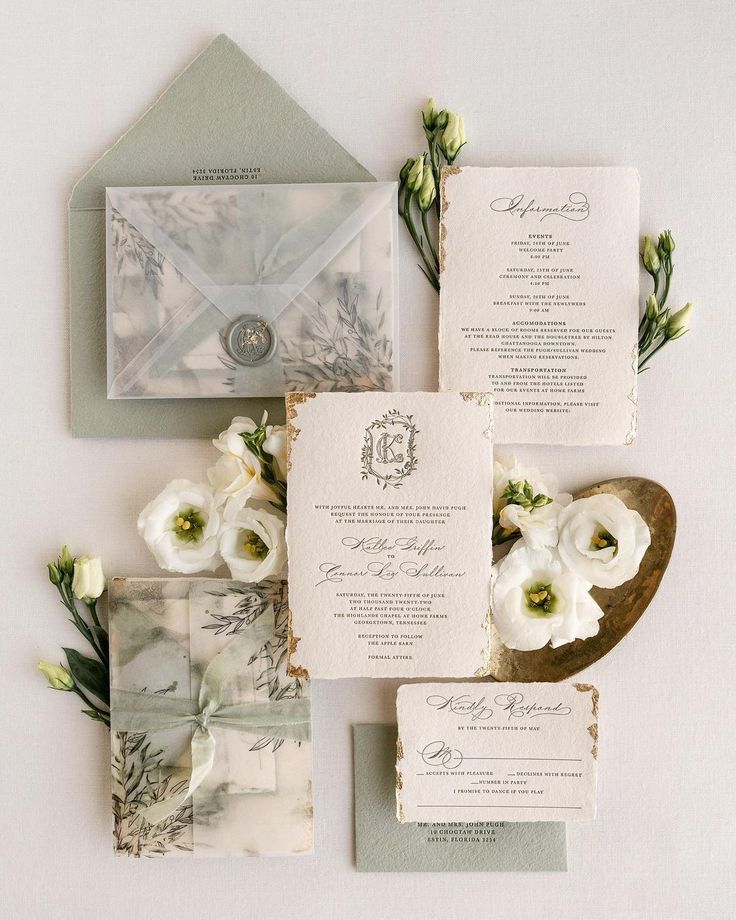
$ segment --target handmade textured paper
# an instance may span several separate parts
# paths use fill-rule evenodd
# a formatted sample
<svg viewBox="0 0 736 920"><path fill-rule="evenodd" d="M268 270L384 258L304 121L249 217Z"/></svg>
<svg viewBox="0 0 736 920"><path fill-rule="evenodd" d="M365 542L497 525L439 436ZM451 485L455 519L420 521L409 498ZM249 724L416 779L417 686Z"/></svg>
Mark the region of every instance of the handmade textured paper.
<svg viewBox="0 0 736 920"><path fill-rule="evenodd" d="M598 691L591 685L575 683L426 683L400 686L397 697L398 730L396 777L397 814L400 822L453 821L587 821L595 817L596 762L598 743Z"/></svg>
<svg viewBox="0 0 736 920"><path fill-rule="evenodd" d="M387 393L351 394L290 394L287 398L290 452L288 541L291 614L290 668L292 673L331 678L350 677L472 676L487 664L492 512L492 400L487 394Z"/></svg>
<svg viewBox="0 0 736 920"><path fill-rule="evenodd" d="M566 826L560 822L513 823L506 821L490 821L401 824L396 820L395 795L395 766L397 730L395 725L361 724L353 726L355 790L356 869L365 872L533 871L564 871L566 867Z"/></svg>
<svg viewBox="0 0 736 920"><path fill-rule="evenodd" d="M440 390L486 390L494 392L496 411L496 442L581 445L633 443L636 431L639 294L639 179L636 170L623 168L448 168L443 171L441 243L442 257L440 324Z"/></svg>
<svg viewBox="0 0 736 920"><path fill-rule="evenodd" d="M216 745L213 768L200 787L171 817L156 825L144 820L143 811L186 787L191 775L193 729L187 724L174 729L139 732L112 731L112 777L115 851L118 855L143 856L289 855L312 851L311 742L290 740L216 727L210 728ZM287 605L286 582L266 582L256 585L213 579L117 579L112 580L109 591L111 672L111 687L115 690L144 692L166 698L196 698L207 665L232 642L253 639L253 653L244 655L235 680L227 687L228 703L266 703L306 699L309 689L306 680L286 677Z"/></svg>
<svg viewBox="0 0 736 920"><path fill-rule="evenodd" d="M78 437L210 437L227 426L233 415L232 399L107 400L106 374L105 271L105 187L117 186L194 185L199 188L248 183L329 182L371 181L374 177L322 128L286 92L230 39L221 34L187 67L143 115L76 183L69 202L69 230L72 398L72 431ZM273 423L283 420L283 399L258 397L240 404L238 411L258 419L266 408Z"/></svg>

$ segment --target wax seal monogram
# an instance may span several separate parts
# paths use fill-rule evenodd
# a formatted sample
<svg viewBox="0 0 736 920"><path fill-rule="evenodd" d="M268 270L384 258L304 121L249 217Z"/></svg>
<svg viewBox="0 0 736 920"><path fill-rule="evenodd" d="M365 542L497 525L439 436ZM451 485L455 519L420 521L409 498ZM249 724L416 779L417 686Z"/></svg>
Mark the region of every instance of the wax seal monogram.
<svg viewBox="0 0 736 920"><path fill-rule="evenodd" d="M256 315L245 315L232 324L227 333L225 343L228 351L235 361L244 366L256 366L269 360L272 356L276 347L277 337L274 329L263 317Z"/></svg>

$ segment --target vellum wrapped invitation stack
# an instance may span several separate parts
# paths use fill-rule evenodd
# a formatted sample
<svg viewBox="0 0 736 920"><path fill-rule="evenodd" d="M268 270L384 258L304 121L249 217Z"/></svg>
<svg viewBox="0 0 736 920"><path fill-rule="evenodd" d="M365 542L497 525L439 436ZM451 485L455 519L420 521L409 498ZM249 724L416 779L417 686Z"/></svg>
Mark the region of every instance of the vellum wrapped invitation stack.
<svg viewBox="0 0 736 920"><path fill-rule="evenodd" d="M286 677L287 610L286 582L276 581L253 585L213 579L117 579L110 586L110 649L114 844L117 854L133 856L188 855L198 856L308 854L312 848L311 753L308 681Z"/></svg>

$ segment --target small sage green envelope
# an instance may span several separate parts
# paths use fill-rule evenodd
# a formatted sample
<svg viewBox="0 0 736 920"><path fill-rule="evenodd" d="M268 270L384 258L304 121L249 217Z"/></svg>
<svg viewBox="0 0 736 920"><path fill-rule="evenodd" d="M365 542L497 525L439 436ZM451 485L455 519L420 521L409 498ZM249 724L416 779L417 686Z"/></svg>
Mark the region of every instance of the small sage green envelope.
<svg viewBox="0 0 736 920"><path fill-rule="evenodd" d="M147 112L82 176L73 189L69 204L72 433L79 437L211 437L226 427L234 415L245 414L258 418L265 408L273 422L284 421L283 398L260 398L107 400L105 253L105 187L140 186L229 185L252 183L334 183L372 181L374 177L326 132L281 87L224 35L220 35L180 74Z"/></svg>
<svg viewBox="0 0 736 920"><path fill-rule="evenodd" d="M567 867L565 824L561 822L533 823L483 822L438 824L434 823L400 824L396 817L395 782L397 726L382 724L359 724L353 726L355 807L356 864L358 871L372 872L527 871L565 871Z"/></svg>

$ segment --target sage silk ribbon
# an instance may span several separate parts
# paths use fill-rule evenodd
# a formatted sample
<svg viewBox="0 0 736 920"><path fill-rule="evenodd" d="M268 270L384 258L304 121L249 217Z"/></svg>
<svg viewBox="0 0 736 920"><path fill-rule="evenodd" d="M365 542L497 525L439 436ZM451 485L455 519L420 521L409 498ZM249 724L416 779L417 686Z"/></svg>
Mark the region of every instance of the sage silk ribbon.
<svg viewBox="0 0 736 920"><path fill-rule="evenodd" d="M216 742L210 728L215 727L252 734L298 741L308 741L311 735L310 704L309 699L295 699L222 704L223 691L242 671L249 658L259 650L253 636L244 633L234 637L230 643L211 660L203 675L198 699L179 698L158 694L118 689L111 689L111 727L113 731L137 733L168 730L190 725L193 729L191 744L191 776L186 789L140 811L146 821L154 825L171 816L196 790L210 773L215 760Z"/></svg>

